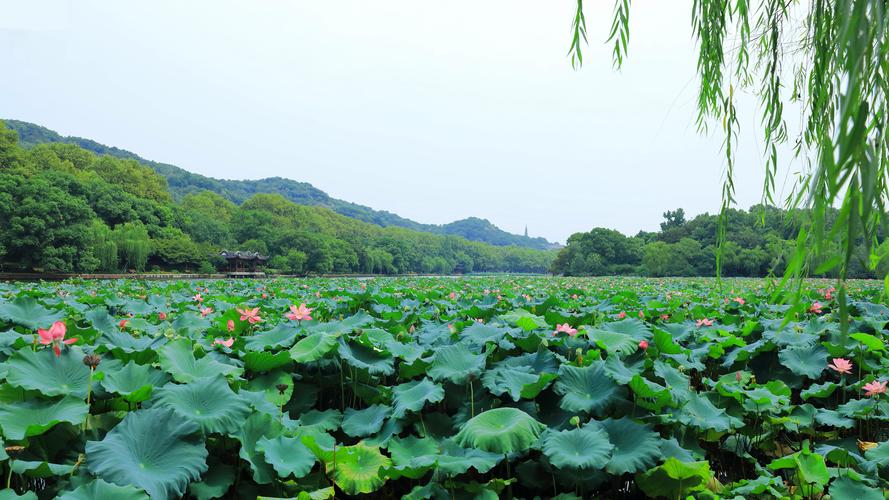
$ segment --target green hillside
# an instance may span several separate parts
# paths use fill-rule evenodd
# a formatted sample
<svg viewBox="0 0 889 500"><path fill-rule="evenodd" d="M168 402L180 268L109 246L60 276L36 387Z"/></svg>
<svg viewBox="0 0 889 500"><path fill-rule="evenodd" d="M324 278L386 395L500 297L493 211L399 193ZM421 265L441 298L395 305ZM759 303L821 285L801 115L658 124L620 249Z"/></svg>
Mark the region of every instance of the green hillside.
<svg viewBox="0 0 889 500"><path fill-rule="evenodd" d="M17 120L6 120L7 127L19 133L20 143L27 148L46 143L61 143L72 144L101 155L109 155L119 158L135 160L152 168L166 178L170 192L176 200L182 199L185 195L202 191L209 191L219 194L235 204L241 204L255 194L278 194L297 204L326 207L342 215L384 227L394 226L438 234L461 236L467 239L499 246L518 246L537 249L548 249L559 247L541 237L531 238L506 232L486 220L473 217L444 225L422 224L386 211L380 211L361 205L333 198L308 183L277 177L254 180L224 180L212 178L190 172L174 165L160 163L147 160L129 151L107 146L89 139L62 136L56 132L41 126Z"/></svg>
<svg viewBox="0 0 889 500"><path fill-rule="evenodd" d="M280 193L253 193L237 204L217 192L197 189L174 196L167 178L125 152L86 142L42 140L53 136L45 128L27 136L27 141L19 145L16 133L0 124L0 221L0 271L88 272L156 269L161 270L209 271L219 264L217 253L223 249L246 249L271 255L270 268L285 273L379 273L544 272L552 261L555 253L514 246L495 246L448 235L435 235L399 227L384 227L345 216L325 207L295 204Z"/></svg>

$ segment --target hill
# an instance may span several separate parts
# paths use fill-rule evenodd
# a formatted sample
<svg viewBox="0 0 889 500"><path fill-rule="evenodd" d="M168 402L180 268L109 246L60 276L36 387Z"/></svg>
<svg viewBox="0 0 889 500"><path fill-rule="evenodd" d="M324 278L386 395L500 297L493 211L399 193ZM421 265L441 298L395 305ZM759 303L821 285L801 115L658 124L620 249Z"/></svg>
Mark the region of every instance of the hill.
<svg viewBox="0 0 889 500"><path fill-rule="evenodd" d="M63 136L54 131L32 123L15 120L4 120L6 126L19 134L19 143L26 148L46 143L61 143L72 144L97 154L133 160L150 167L166 178L171 195L178 201L188 194L209 191L216 193L236 204L240 205L255 194L279 194L289 201L303 205L325 207L346 216L383 227L394 226L442 235L452 235L497 246L517 246L541 250L560 247L541 237L533 238L504 231L485 219L473 217L442 225L420 223L387 211L375 210L369 207L330 197L327 193L307 183L279 177L266 178L257 180L227 180L213 178L190 172L178 166L151 161L129 151L105 145L92 140L78 137Z"/></svg>

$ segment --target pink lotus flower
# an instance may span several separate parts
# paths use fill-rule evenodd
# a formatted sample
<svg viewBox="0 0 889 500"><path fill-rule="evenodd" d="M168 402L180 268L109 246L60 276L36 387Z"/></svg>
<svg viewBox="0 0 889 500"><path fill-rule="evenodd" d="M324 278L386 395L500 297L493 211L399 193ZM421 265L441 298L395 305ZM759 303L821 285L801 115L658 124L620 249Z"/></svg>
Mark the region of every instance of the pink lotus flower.
<svg viewBox="0 0 889 500"><path fill-rule="evenodd" d="M865 391L865 395L869 397L873 397L879 394L885 394L887 391L887 381L876 381L876 380L864 385L863 388L866 392Z"/></svg>
<svg viewBox="0 0 889 500"><path fill-rule="evenodd" d="M450 300L454 300L456 297L456 296L455 292L450 292L449 294L449 298Z"/></svg>
<svg viewBox="0 0 889 500"><path fill-rule="evenodd" d="M128 320L126 319L122 319L118 324L120 329L125 329L128 323Z"/></svg>
<svg viewBox="0 0 889 500"><path fill-rule="evenodd" d="M37 330L40 344L53 346L53 350L56 356L60 358L61 352L61 344L69 345L77 341L77 338L65 339L66 331L66 325L61 321L53 323L49 330L39 329Z"/></svg>
<svg viewBox="0 0 889 500"><path fill-rule="evenodd" d="M736 297L731 300L734 300L737 304L742 306L745 304L745 300L743 298L739 297Z"/></svg>
<svg viewBox="0 0 889 500"><path fill-rule="evenodd" d="M305 303L301 303L299 307L291 304L290 309L291 313L286 314L286 317L291 320L301 321L304 320L311 320L312 318L310 315L313 309L307 307Z"/></svg>
<svg viewBox="0 0 889 500"><path fill-rule="evenodd" d="M669 314L662 314L661 313L660 318L662 321L666 321L669 320L670 316Z"/></svg>
<svg viewBox="0 0 889 500"><path fill-rule="evenodd" d="M739 382L742 380L742 373L741 371L737 371L735 375L736 381Z"/></svg>
<svg viewBox="0 0 889 500"><path fill-rule="evenodd" d="M713 325L713 320L711 320L707 318L703 318L703 319L696 320L696 326L699 327L704 326L708 326L708 327Z"/></svg>
<svg viewBox="0 0 889 500"><path fill-rule="evenodd" d="M251 309L243 308L245 309L235 309L241 315L240 318L241 321L248 321L251 325L262 321L262 319L259 315L259 307Z"/></svg>
<svg viewBox="0 0 889 500"><path fill-rule="evenodd" d="M164 312L159 312L158 315L159 320L164 321L167 319L167 314Z"/></svg>
<svg viewBox="0 0 889 500"><path fill-rule="evenodd" d="M841 374L851 374L853 365L849 360L842 358L834 358L831 363L829 363L827 367Z"/></svg>
<svg viewBox="0 0 889 500"><path fill-rule="evenodd" d="M649 343L645 340L641 340L638 345L640 349L642 349L644 352L649 347Z"/></svg>
<svg viewBox="0 0 889 500"><path fill-rule="evenodd" d="M822 314L822 309L823 305L820 302L816 301L809 307L808 312L816 314Z"/></svg>
<svg viewBox="0 0 889 500"><path fill-rule="evenodd" d="M203 308L200 308L200 313L202 317L205 317L214 311L213 308L209 307L205 308L201 307Z"/></svg>
<svg viewBox="0 0 889 500"><path fill-rule="evenodd" d="M638 311L638 315L640 319L644 319L645 317L644 311L640 310Z"/></svg>
<svg viewBox="0 0 889 500"><path fill-rule="evenodd" d="M234 339L230 336L227 340L223 340L218 338L214 340L214 345L221 345L228 348L231 348L234 342Z"/></svg>
<svg viewBox="0 0 889 500"><path fill-rule="evenodd" d="M626 312L622 311L617 315L617 319L623 319L627 317Z"/></svg>
<svg viewBox="0 0 889 500"><path fill-rule="evenodd" d="M315 295L317 299L321 297L321 295L320 291L316 291Z"/></svg>
<svg viewBox="0 0 889 500"><path fill-rule="evenodd" d="M577 330L571 327L567 322L563 324L557 324L555 331L553 333L553 337L559 333L565 333L571 336L576 336Z"/></svg>
<svg viewBox="0 0 889 500"><path fill-rule="evenodd" d="M572 294L571 298L575 300L579 298L577 294Z"/></svg>
<svg viewBox="0 0 889 500"><path fill-rule="evenodd" d="M202 293L197 293L193 296L193 300L200 303L204 300L201 294Z"/></svg>
<svg viewBox="0 0 889 500"><path fill-rule="evenodd" d="M229 319L227 322L227 328L228 332L233 332L235 329L235 324L233 320Z"/></svg>

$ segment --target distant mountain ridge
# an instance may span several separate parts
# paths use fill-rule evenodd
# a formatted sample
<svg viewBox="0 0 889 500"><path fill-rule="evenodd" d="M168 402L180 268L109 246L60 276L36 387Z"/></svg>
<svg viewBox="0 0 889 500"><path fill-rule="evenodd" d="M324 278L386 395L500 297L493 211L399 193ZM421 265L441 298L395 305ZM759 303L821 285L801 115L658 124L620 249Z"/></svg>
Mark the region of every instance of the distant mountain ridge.
<svg viewBox="0 0 889 500"><path fill-rule="evenodd" d="M296 204L322 206L349 217L384 227L396 226L430 233L461 236L467 239L499 246L517 246L542 250L562 247L541 237L531 237L505 232L486 219L471 217L443 225L423 224L387 211L375 210L369 207L330 197L327 193L307 183L279 177L274 177L257 180L227 180L213 178L190 172L178 166L151 161L129 151L105 145L92 140L78 137L63 136L52 130L32 123L11 119L3 120L7 127L16 131L23 147L31 147L44 143L64 143L73 144L98 154L105 154L120 158L135 160L152 168L167 179L170 191L177 200L190 193L208 190L219 194L239 205L256 193L279 194Z"/></svg>

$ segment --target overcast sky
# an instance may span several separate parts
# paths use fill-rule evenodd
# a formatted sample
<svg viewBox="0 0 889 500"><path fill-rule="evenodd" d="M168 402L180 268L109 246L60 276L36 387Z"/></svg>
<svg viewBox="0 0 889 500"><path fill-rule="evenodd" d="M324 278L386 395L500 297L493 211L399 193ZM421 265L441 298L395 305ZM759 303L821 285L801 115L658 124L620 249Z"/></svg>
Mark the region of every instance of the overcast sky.
<svg viewBox="0 0 889 500"><path fill-rule="evenodd" d="M309 182L333 196L428 223L444 223L470 216L482 217L511 232L521 233L527 223L530 234L562 242L572 233L603 225L629 234L656 229L665 210L683 206L688 214L718 211L724 165L720 135L702 136L695 130L696 56L690 25L690 2L646 2L632 6L629 58L621 72L611 69L611 47L604 44L610 23L612 2L589 1L586 13L590 42L582 71L573 71L567 57L574 0L358 0L316 1L272 0L240 1L0 0L0 49L4 69L0 84L0 116L34 122L68 135L86 137L209 176L239 180L278 176ZM761 143L753 97L744 103L737 183L739 205L745 208L760 200L762 179Z"/></svg>

